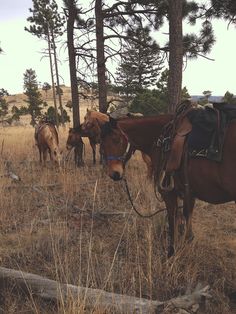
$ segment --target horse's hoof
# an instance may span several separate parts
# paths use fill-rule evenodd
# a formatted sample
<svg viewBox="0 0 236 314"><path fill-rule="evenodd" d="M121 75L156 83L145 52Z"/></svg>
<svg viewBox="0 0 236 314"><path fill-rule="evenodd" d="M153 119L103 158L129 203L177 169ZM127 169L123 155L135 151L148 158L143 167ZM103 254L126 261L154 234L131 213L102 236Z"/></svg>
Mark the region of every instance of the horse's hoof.
<svg viewBox="0 0 236 314"><path fill-rule="evenodd" d="M178 229L179 235L182 236L184 235L185 231L185 224L181 224L183 223L179 224Z"/></svg>
<svg viewBox="0 0 236 314"><path fill-rule="evenodd" d="M175 252L173 247L169 247L168 252L167 258L168 257L169 258L173 256Z"/></svg>
<svg viewBox="0 0 236 314"><path fill-rule="evenodd" d="M186 242L189 243L191 243L194 239L194 234L193 233L191 234L186 238Z"/></svg>
<svg viewBox="0 0 236 314"><path fill-rule="evenodd" d="M80 162L77 164L77 167L81 168L79 167L84 167L85 163L84 165L84 162Z"/></svg>

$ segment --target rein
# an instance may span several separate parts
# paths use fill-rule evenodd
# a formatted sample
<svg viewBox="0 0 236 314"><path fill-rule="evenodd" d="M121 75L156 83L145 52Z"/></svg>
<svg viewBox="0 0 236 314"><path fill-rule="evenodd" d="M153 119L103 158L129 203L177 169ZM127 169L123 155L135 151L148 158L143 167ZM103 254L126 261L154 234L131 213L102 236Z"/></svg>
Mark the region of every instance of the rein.
<svg viewBox="0 0 236 314"><path fill-rule="evenodd" d="M124 176L123 180L125 184L126 191L130 202L132 206L132 207L134 210L140 217L145 218L150 218L161 212L166 210L166 208L164 208L160 209L149 215L144 215L139 212L134 205L129 189L126 178Z"/></svg>

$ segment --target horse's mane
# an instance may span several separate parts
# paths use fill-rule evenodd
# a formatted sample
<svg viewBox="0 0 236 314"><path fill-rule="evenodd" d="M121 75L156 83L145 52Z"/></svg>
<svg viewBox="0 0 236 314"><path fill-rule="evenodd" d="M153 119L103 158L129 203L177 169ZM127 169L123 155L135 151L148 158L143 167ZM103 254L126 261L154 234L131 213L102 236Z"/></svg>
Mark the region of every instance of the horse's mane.
<svg viewBox="0 0 236 314"><path fill-rule="evenodd" d="M101 132L101 138L103 138L107 135L111 134L113 129L114 129L114 126L112 125L110 121L106 122L102 125L100 126ZM117 119L116 121L118 121Z"/></svg>
<svg viewBox="0 0 236 314"><path fill-rule="evenodd" d="M100 121L101 122L107 122L109 119L108 115L100 112L98 111L96 111L88 110L85 116L85 120L87 118L92 120L93 122L96 119Z"/></svg>

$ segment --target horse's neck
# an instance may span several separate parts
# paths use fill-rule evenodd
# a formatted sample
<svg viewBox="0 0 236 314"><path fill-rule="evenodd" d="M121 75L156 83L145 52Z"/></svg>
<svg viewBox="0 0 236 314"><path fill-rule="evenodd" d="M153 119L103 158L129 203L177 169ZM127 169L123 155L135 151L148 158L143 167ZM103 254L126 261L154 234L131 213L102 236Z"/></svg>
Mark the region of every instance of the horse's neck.
<svg viewBox="0 0 236 314"><path fill-rule="evenodd" d="M93 112L95 113L91 113L91 118L94 122L94 120L98 120L100 122L104 123L108 121L109 121L109 119L108 115L98 112Z"/></svg>
<svg viewBox="0 0 236 314"><path fill-rule="evenodd" d="M122 129L126 132L128 136L135 136L140 137L140 133L141 134L143 138L147 139L151 137L159 137L164 126L170 121L172 117L173 116L169 115L163 116L165 115L158 117L142 118L135 120L128 119L120 120L118 123L121 129Z"/></svg>
<svg viewBox="0 0 236 314"><path fill-rule="evenodd" d="M173 117L170 115L164 115L162 116L146 118L142 118L133 120L128 119L119 121L119 127L125 132L128 137L130 141L135 147L135 148L144 152L148 154L150 153L155 140L160 136L163 128L171 119Z"/></svg>
<svg viewBox="0 0 236 314"><path fill-rule="evenodd" d="M49 130L52 135L53 143L56 145L60 144L59 143L59 138L57 130L53 125L48 125Z"/></svg>

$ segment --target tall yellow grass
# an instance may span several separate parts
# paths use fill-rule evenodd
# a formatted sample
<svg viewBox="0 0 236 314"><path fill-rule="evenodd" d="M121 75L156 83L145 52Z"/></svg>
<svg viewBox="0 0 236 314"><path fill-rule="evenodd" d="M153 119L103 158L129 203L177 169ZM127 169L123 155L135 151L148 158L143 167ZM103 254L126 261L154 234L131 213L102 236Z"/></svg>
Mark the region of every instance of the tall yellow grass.
<svg viewBox="0 0 236 314"><path fill-rule="evenodd" d="M30 127L0 128L1 161L0 170L1 179L0 186L0 230L1 236L0 257L2 266L18 269L38 274L66 283L107 290L107 291L154 299L164 300L184 293L187 287L193 288L199 283L211 285L213 299L206 305L202 313L217 314L225 314L234 313L233 304L229 297L236 289L236 241L235 208L233 204L227 204L223 206L213 206L199 201L194 211L194 226L195 238L193 242L180 249L171 260L166 259L167 229L165 212L151 219L139 218L132 209L122 182L115 183L107 177L106 170L100 165L93 166L91 150L86 140L85 167L75 168L72 157L65 165L60 173L49 161L44 169L39 163L38 152L34 142L34 130ZM10 290L1 291L0 308L5 313L86 313L84 306L87 300L71 300L66 304L49 305L34 297L23 297L14 293ZM156 200L151 182L147 182L145 168L138 152L128 164L126 174L135 204L144 214L164 205ZM21 182L14 182L6 176L7 166L21 178ZM67 129L60 129L60 146L65 149ZM102 313L98 304L93 313Z"/></svg>

